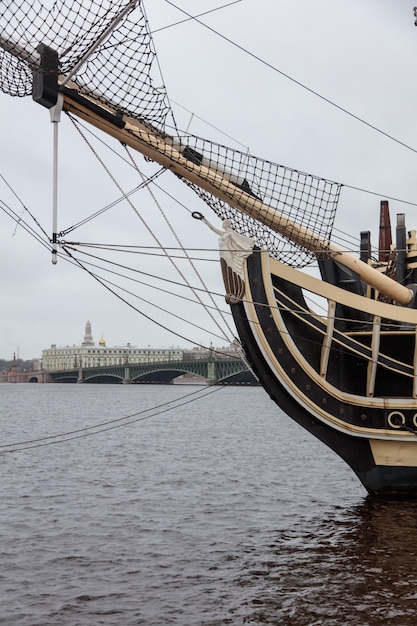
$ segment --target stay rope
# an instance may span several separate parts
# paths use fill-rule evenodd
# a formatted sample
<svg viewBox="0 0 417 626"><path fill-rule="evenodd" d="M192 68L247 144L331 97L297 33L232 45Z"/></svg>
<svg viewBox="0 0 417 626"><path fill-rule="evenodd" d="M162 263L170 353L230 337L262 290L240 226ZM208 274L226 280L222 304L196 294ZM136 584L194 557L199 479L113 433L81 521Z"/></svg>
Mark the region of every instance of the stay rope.
<svg viewBox="0 0 417 626"><path fill-rule="evenodd" d="M138 422L144 421L191 403L219 391L224 389L224 386L218 386L215 388L205 388L186 394L181 397L129 415L78 429L57 434L29 440L25 440L6 444L0 444L0 454L22 451L66 442L87 437L134 424ZM142 415L150 412L153 411L150 415ZM201 391L205 391L204 395Z"/></svg>
<svg viewBox="0 0 417 626"><path fill-rule="evenodd" d="M22 215L16 220L15 231L14 229L13 235L15 235L17 229L22 220L24 213L28 213L28 214L38 227L46 238L49 240L49 236L38 221L33 214L23 202L16 192L11 186L2 174L0 172L0 177L3 181L6 186L10 191L19 203L23 209Z"/></svg>
<svg viewBox="0 0 417 626"><path fill-rule="evenodd" d="M119 294L114 288L110 287L106 280L91 271L76 257L72 254L68 248L64 248L65 252L72 260L76 264L98 282L102 286L130 308L144 317L157 326L183 340L190 342L189 338L181 333L174 331L164 324L155 320L149 315L139 309L126 299ZM121 289L118 285L116 289ZM205 348L208 346L200 346ZM187 319L187 323L189 323Z"/></svg>
<svg viewBox="0 0 417 626"><path fill-rule="evenodd" d="M200 304L205 307L205 304L198 293L192 287L187 277L176 262L169 253L169 250L162 243L152 228L139 212L129 196L125 191L94 148L86 136L81 127L71 114L67 114L73 125L94 156L103 168L137 217L168 260L181 277L185 284L194 294ZM142 179L142 184L146 188L152 199L185 255L190 265L208 294L215 307L216 305L201 275L185 249L162 208L149 186L146 178L139 169L126 146L124 146L126 151L135 170ZM230 334L228 338L224 329L209 309L206 309L209 316L222 334L224 340L230 341L230 336L233 336L233 331L219 310L219 313Z"/></svg>
<svg viewBox="0 0 417 626"><path fill-rule="evenodd" d="M182 244L177 233L168 219L164 210L150 187L147 187L147 190L161 214L164 220L174 237L200 282L219 314L224 324L227 328L231 336L233 336L233 331L214 300L202 276L194 262ZM125 149L130 158L132 163L136 170L139 176L143 177L131 152L125 144ZM205 306L199 295L190 284L185 275L181 274L187 285L191 290L202 305ZM223 329L218 321L211 313L209 309L206 310L217 327L224 333ZM168 255L171 260L173 255Z"/></svg>
<svg viewBox="0 0 417 626"><path fill-rule="evenodd" d="M119 284L113 282L106 278L88 270L87 266L116 275L133 282L137 284L141 284L147 287L155 289L160 293L164 293L195 304L195 300L169 291L156 286L125 275L105 267L99 266L95 264L75 257L73 253L81 254L78 248L74 248L67 244L63 244L62 249L84 269L97 279L117 290L135 298L161 311L174 318L184 321L184 317L177 315L172 311L164 308L145 298L123 287ZM89 257L106 263L110 263L112 267L118 267L132 272L136 272L154 279L159 280L173 284L183 286L182 283L144 272L97 256L81 251L82 254ZM186 320L188 325L192 326L202 331L208 330L190 320ZM218 335L212 331L210 334L218 339L224 340L224 333ZM207 312L210 306L202 302L202 305ZM214 306L217 313L221 311L217 305ZM193 291L199 289L194 286ZM175 331L169 331L176 335ZM126 300L120 297L125 302L128 304ZM181 334L177 336L184 338ZM207 294L206 290L201 289ZM207 348L209 346L200 346ZM221 294L214 294L218 296ZM139 313L143 314L140 310Z"/></svg>
<svg viewBox="0 0 417 626"><path fill-rule="evenodd" d="M145 187L158 178L161 174L165 172L165 168L162 168L156 172L145 180L142 181L142 183L131 190L127 192L122 196L111 202L109 204L75 224L65 229L59 233L59 237L65 236L71 232L82 226L111 209L128 197L132 195Z"/></svg>

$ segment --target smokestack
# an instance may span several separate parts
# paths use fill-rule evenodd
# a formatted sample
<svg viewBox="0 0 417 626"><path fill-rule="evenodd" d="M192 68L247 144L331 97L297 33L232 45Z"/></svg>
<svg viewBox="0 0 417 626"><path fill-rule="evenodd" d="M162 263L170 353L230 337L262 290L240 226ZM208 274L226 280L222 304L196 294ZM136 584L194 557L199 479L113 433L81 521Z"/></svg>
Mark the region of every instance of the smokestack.
<svg viewBox="0 0 417 626"><path fill-rule="evenodd" d="M388 201L384 200L380 202L380 212L379 235L379 255L378 260L381 262L388 262L390 253L390 248L392 244L392 238L390 218L389 207Z"/></svg>

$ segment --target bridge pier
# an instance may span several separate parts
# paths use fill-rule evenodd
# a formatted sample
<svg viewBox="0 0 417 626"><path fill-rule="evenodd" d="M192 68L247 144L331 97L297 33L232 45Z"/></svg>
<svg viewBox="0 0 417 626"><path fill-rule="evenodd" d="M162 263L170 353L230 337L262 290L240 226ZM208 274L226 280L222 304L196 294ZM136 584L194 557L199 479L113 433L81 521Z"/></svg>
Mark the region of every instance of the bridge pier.
<svg viewBox="0 0 417 626"><path fill-rule="evenodd" d="M84 378L83 369L80 367L78 371L78 374L77 383L84 383Z"/></svg>
<svg viewBox="0 0 417 626"><path fill-rule="evenodd" d="M129 384L132 382L130 372L130 367L127 365L125 365L124 368L124 373L123 378L122 380L123 384Z"/></svg>
<svg viewBox="0 0 417 626"><path fill-rule="evenodd" d="M209 362L207 365L207 384L209 385L213 385L217 383L217 372L216 363L214 362Z"/></svg>

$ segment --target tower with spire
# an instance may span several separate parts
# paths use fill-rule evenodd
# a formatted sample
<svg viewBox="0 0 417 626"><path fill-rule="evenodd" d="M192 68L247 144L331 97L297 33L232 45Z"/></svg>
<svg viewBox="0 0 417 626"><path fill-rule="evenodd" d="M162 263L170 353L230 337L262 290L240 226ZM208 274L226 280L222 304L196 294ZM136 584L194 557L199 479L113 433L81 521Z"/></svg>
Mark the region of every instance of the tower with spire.
<svg viewBox="0 0 417 626"><path fill-rule="evenodd" d="M88 346L94 346L95 344L92 334L91 325L90 321L86 322L84 339L82 345L83 347Z"/></svg>

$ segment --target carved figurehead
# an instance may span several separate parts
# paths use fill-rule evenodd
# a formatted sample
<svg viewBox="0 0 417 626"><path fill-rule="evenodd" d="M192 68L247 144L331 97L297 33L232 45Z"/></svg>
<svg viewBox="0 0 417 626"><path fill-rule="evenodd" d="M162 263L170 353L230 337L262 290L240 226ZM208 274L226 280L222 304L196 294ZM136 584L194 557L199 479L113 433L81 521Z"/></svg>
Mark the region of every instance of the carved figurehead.
<svg viewBox="0 0 417 626"><path fill-rule="evenodd" d="M224 230L219 230L203 218L203 221L215 232L219 235L219 244L221 268L226 291L225 299L228 304L234 304L240 302L244 297L245 292L244 273L244 261L253 253L254 239L238 233L233 230L230 219L225 219L222 225Z"/></svg>

